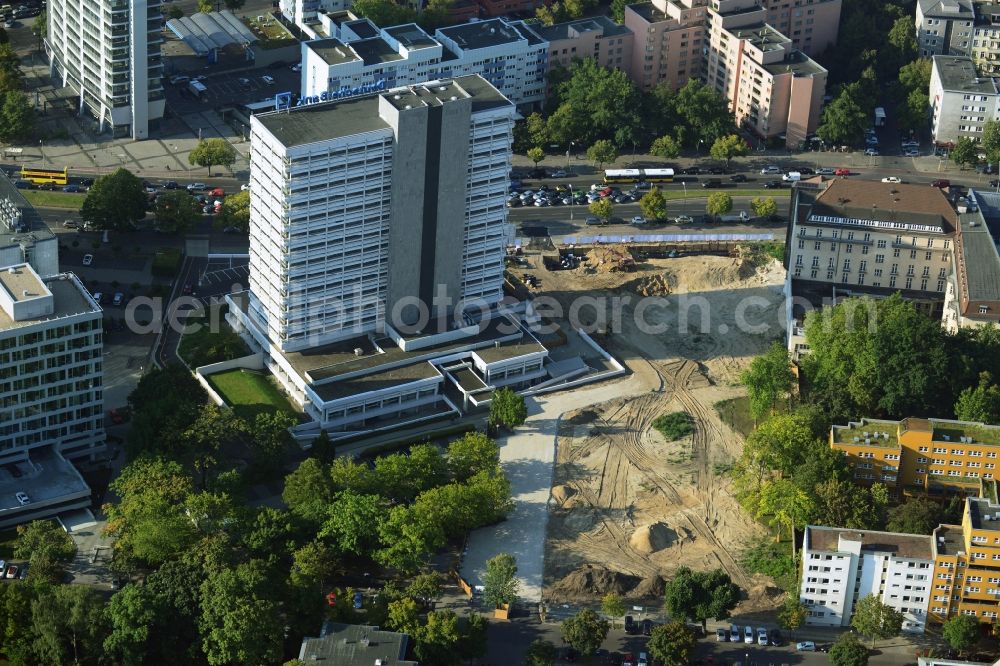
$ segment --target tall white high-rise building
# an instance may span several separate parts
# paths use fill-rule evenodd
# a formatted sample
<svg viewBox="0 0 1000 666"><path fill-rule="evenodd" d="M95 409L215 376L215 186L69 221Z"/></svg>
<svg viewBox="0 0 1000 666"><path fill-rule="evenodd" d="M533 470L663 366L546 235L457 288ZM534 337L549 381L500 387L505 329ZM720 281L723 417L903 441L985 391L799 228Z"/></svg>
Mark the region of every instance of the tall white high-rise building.
<svg viewBox="0 0 1000 666"><path fill-rule="evenodd" d="M79 93L79 112L88 113L97 119L102 130L109 127L115 136L148 139L150 123L163 117L165 103L162 83L161 32L163 19L160 0L50 0L47 8L48 24L46 42L52 77Z"/></svg>
<svg viewBox="0 0 1000 666"><path fill-rule="evenodd" d="M252 120L251 195L250 319L281 351L294 351L378 330L395 309L404 319L415 315L407 305L420 301L429 305L440 290L451 300L449 312L461 301L498 302L502 293L505 207L514 106L480 76L469 76L391 90L381 93L254 116Z"/></svg>

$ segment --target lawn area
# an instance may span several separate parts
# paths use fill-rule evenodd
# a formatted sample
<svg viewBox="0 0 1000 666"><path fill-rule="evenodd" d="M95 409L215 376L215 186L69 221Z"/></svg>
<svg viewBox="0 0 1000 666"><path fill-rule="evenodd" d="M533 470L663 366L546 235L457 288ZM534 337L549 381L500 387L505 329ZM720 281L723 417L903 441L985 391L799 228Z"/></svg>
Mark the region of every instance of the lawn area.
<svg viewBox="0 0 1000 666"><path fill-rule="evenodd" d="M187 320L188 325L199 323L200 327L194 332L185 334L181 339L178 351L179 355L193 368L241 357L250 353L245 343L224 321L223 313L219 313L216 317L192 319ZM212 332L210 324L212 320L219 321L218 330Z"/></svg>
<svg viewBox="0 0 1000 666"><path fill-rule="evenodd" d="M239 369L235 369L207 376L208 382L233 409L238 416L251 421L257 413L280 410L297 417L298 413L278 388L268 373Z"/></svg>
<svg viewBox="0 0 1000 666"><path fill-rule="evenodd" d="M87 194L79 193L66 193L59 191L25 190L21 190L27 201L36 207L51 208L62 208L70 210L80 210Z"/></svg>
<svg viewBox="0 0 1000 666"><path fill-rule="evenodd" d="M743 436L746 437L752 432L754 425L753 420L749 411L749 399L745 396L734 398L717 402L713 405L722 421L728 425Z"/></svg>
<svg viewBox="0 0 1000 666"><path fill-rule="evenodd" d="M12 528L0 531L0 559L9 560L14 557L13 551L17 536L16 528Z"/></svg>

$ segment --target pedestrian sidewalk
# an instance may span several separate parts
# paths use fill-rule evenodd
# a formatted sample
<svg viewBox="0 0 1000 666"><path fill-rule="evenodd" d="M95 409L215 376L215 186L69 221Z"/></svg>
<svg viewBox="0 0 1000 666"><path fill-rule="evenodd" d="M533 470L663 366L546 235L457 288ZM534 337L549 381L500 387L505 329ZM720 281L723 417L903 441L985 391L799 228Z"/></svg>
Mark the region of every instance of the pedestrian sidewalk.
<svg viewBox="0 0 1000 666"><path fill-rule="evenodd" d="M888 639L876 641L876 650L904 655L915 659L919 651L931 648L939 648L944 645L936 635L926 634L904 634ZM803 641L811 641L818 644L830 644L846 633L857 633L850 626L841 628L804 626L792 632L782 630L786 640L791 644ZM727 633L732 624L742 626L748 622L733 618L721 621L711 620L707 623L707 636L713 639L717 629L725 629ZM859 634L858 638L866 645L871 646L871 640ZM760 624L755 621L752 626L756 627Z"/></svg>

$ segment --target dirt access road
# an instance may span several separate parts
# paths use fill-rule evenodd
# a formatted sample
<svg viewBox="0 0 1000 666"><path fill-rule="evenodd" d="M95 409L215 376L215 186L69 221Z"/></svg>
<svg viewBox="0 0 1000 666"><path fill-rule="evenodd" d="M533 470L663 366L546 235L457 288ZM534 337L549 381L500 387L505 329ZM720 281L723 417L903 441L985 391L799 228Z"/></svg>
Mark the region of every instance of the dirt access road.
<svg viewBox="0 0 1000 666"><path fill-rule="evenodd" d="M773 607L777 598L765 579L751 579L737 562L742 544L763 530L738 507L724 472L742 448L742 438L719 419L713 403L742 394L735 382L742 368L781 334L783 268L774 261L711 256L694 256L638 262L633 272L605 272L592 265L566 271L531 270L540 282L540 293L556 298L567 312L575 299L632 295L602 342L650 391L633 398L617 398L564 414L560 424L545 554L543 598L549 602L593 602L611 590L632 599L662 600L664 580L681 565L700 570L722 567L749 595L739 611L745 614ZM670 443L651 426L659 415L676 411L687 411L695 425L692 435Z"/></svg>

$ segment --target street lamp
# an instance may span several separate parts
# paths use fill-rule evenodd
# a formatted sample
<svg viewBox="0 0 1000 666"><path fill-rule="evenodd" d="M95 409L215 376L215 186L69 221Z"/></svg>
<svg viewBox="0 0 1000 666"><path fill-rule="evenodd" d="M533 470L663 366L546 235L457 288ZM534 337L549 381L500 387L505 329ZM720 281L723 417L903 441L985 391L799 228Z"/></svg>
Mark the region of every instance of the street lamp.
<svg viewBox="0 0 1000 666"><path fill-rule="evenodd" d="M574 205L575 201L574 200L573 189L572 184L568 184L570 201L571 221L574 219Z"/></svg>

